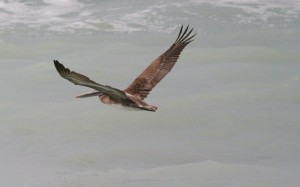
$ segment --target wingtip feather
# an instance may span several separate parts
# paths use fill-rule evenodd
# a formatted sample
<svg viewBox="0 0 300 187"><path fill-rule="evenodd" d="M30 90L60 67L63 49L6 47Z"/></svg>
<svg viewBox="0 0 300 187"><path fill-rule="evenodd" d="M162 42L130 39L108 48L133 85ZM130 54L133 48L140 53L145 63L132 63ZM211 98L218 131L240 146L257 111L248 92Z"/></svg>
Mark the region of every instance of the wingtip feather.
<svg viewBox="0 0 300 187"><path fill-rule="evenodd" d="M64 67L65 66L58 61L59 60L54 60L54 64L57 71L62 77L65 77L63 76L67 74L71 72L70 71L69 69Z"/></svg>
<svg viewBox="0 0 300 187"><path fill-rule="evenodd" d="M190 37L191 33L193 32L194 28L191 28L189 31L189 25L187 25L187 27L184 29L184 28L183 25L182 25L177 38L175 41L175 43L185 43L189 42L189 40L193 38L196 34L194 34L194 35ZM184 30L183 32L183 28Z"/></svg>
<svg viewBox="0 0 300 187"><path fill-rule="evenodd" d="M181 35L183 28L183 23L180 29L179 33L175 42L177 42Z"/></svg>

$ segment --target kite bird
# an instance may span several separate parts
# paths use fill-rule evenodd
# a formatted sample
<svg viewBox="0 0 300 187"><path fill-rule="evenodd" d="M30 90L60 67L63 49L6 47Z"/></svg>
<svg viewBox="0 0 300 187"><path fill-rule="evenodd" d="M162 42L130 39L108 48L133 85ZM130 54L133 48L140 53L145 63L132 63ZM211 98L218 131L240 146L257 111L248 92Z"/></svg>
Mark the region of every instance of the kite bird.
<svg viewBox="0 0 300 187"><path fill-rule="evenodd" d="M182 24L180 31L176 40L167 51L166 51L156 59L123 91L116 88L109 86L100 84L95 82L89 78L76 72L70 70L62 65L59 61L55 60L54 61L55 68L62 77L68 80L76 85L80 85L94 89L94 91L90 92L77 96L77 98L82 98L94 96L98 96L102 103L107 104L116 104L124 106L141 110L151 111L155 112L157 109L157 107L152 105L147 104L144 100L149 94L152 89L169 73L174 66L179 56L182 51L193 39L196 34L191 35L193 29L189 30L189 25L184 29Z"/></svg>

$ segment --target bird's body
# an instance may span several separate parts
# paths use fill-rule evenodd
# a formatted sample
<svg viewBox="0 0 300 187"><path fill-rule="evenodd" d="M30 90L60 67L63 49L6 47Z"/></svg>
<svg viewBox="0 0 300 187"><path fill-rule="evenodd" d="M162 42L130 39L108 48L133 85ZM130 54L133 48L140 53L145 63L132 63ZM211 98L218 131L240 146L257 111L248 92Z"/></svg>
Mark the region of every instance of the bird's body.
<svg viewBox="0 0 300 187"><path fill-rule="evenodd" d="M141 110L156 111L158 107L150 105L145 102L139 98L138 98L126 93L126 96L130 98L133 102L119 102L113 99L106 95L103 95L99 96L100 101L105 104L112 105L120 105L127 108L133 108Z"/></svg>
<svg viewBox="0 0 300 187"><path fill-rule="evenodd" d="M126 89L122 90L108 86L99 84L93 81L87 77L78 73L71 71L56 60L54 60L54 64L58 72L63 78L67 79L73 83L79 85L89 87L94 89L94 91L90 92L77 96L77 98L82 98L94 96L98 96L101 102L105 104L114 105L120 105L126 107L142 110L151 111L156 111L158 107L151 105L147 104L144 100L155 86L159 82L168 74L174 66L182 50L184 49L186 45L192 41L195 34L191 36L192 30L188 31L188 26L183 32L183 25L180 31L176 40L169 49L151 63Z"/></svg>

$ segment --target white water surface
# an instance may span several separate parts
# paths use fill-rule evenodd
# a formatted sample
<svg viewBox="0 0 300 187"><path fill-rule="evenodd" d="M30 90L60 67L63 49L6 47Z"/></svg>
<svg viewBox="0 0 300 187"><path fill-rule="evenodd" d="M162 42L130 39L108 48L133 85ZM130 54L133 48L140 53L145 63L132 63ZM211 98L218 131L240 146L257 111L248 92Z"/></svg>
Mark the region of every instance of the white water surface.
<svg viewBox="0 0 300 187"><path fill-rule="evenodd" d="M248 187L252 186L275 187L295 187L300 185L300 52L300 4L298 0L219 0L155 1L119 0L114 1L78 0L1 0L0 5L0 157L0 186L7 187L142 187L168 187L197 186L214 187ZM127 87L149 63L166 50L176 38L182 24L192 26L197 34L196 39L184 49L174 69L151 93L145 101L158 107L158 112L130 111L104 105L96 98L76 99L77 95L90 89L73 85L59 76L53 65L53 59L57 59L70 69L88 76L95 81L122 89Z"/></svg>

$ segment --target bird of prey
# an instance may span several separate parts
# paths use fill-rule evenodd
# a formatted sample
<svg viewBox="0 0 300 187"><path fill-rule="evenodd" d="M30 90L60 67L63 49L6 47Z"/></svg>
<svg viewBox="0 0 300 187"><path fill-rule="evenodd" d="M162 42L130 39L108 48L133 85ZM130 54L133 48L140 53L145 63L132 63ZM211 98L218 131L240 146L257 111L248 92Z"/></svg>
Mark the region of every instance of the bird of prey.
<svg viewBox="0 0 300 187"><path fill-rule="evenodd" d="M105 104L115 104L140 110L143 110L155 112L157 109L157 107L152 105L147 104L144 100L149 94L152 89L169 73L174 66L179 56L182 51L189 43L193 41L196 34L191 34L194 29L189 29L189 25L184 29L182 25L177 38L168 50L167 50L150 64L126 89L122 90L105 85L100 84L94 81L89 78L74 71L71 71L63 65L58 61L54 59L54 64L56 69L60 75L64 78L68 80L76 85L80 85L94 89L93 91L77 96L77 98L81 98L94 96L98 96L101 102Z"/></svg>

